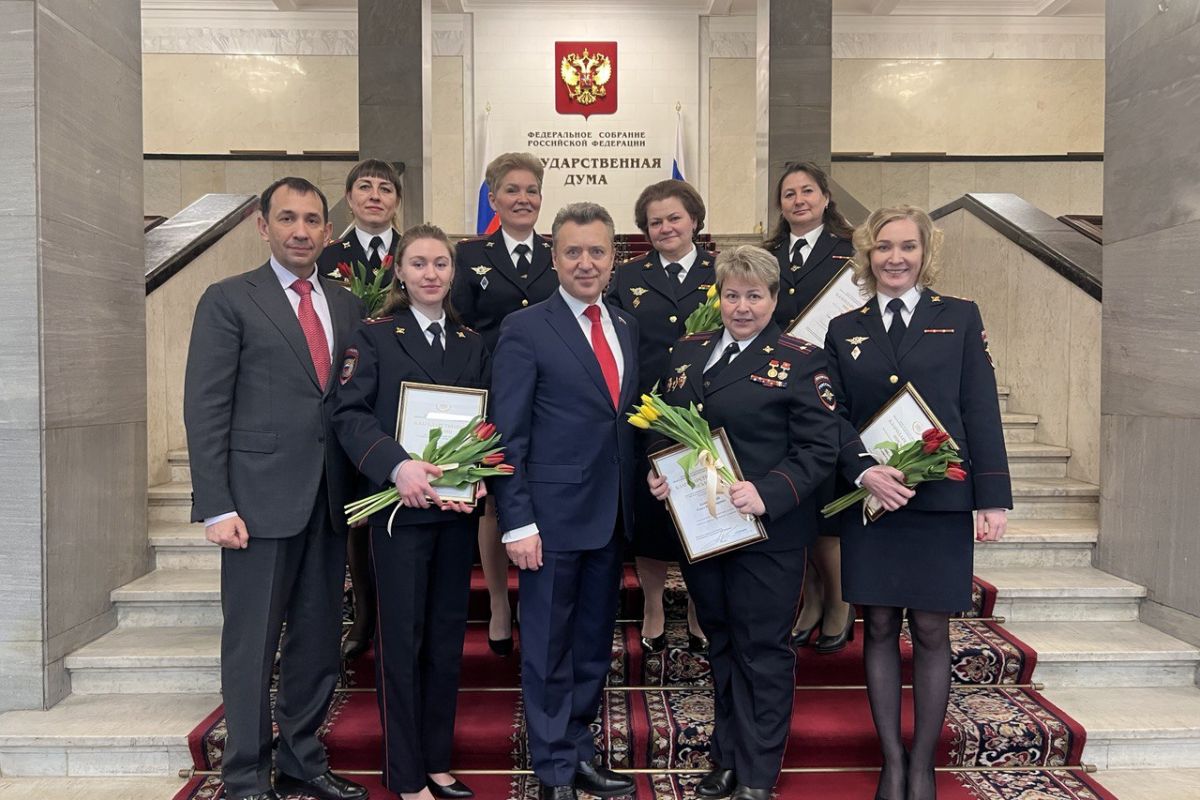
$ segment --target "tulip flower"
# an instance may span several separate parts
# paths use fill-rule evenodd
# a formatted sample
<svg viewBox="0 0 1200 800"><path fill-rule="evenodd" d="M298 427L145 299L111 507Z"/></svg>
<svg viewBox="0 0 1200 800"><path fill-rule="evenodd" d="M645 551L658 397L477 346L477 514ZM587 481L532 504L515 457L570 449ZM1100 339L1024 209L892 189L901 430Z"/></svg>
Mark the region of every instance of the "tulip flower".
<svg viewBox="0 0 1200 800"><path fill-rule="evenodd" d="M502 473L508 474L512 474L515 472L515 468L512 464L503 463L502 464L496 465L495 469Z"/></svg>
<svg viewBox="0 0 1200 800"><path fill-rule="evenodd" d="M388 253L382 260L381 264L381 268L384 270L390 269L393 263L394 259L392 255Z"/></svg>
<svg viewBox="0 0 1200 800"><path fill-rule="evenodd" d="M949 465L946 470L945 477L950 480L959 481L965 481L967 474L959 465Z"/></svg>
<svg viewBox="0 0 1200 800"><path fill-rule="evenodd" d="M648 430L650 427L650 421L639 414L636 414L629 416L628 421L633 426L643 430Z"/></svg>
<svg viewBox="0 0 1200 800"><path fill-rule="evenodd" d="M715 284L713 284L707 289L706 297L710 300L716 297L717 293L717 288Z"/></svg>
<svg viewBox="0 0 1200 800"><path fill-rule="evenodd" d="M638 407L637 408L638 414L643 417L649 422L653 422L660 417L660 413L650 405L643 405Z"/></svg>
<svg viewBox="0 0 1200 800"><path fill-rule="evenodd" d="M337 265L337 271L342 277L348 280L352 279L353 275L353 272L348 262L339 262Z"/></svg>
<svg viewBox="0 0 1200 800"><path fill-rule="evenodd" d="M486 466L495 466L501 464L504 458L504 454L501 452L496 452L482 458L482 464Z"/></svg>

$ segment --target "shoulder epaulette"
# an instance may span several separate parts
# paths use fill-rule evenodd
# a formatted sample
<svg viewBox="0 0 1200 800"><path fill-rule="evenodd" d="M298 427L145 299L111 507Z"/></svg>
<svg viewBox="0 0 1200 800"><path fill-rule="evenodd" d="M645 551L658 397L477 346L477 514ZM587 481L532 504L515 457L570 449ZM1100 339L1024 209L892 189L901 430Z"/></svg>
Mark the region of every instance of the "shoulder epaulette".
<svg viewBox="0 0 1200 800"><path fill-rule="evenodd" d="M479 336L478 332L468 326L464 324L459 325L460 330L465 331L475 336Z"/></svg>
<svg viewBox="0 0 1200 800"><path fill-rule="evenodd" d="M974 299L954 296L942 293L931 293L930 298L931 302L940 302L945 299L955 300L970 303L974 303Z"/></svg>
<svg viewBox="0 0 1200 800"><path fill-rule="evenodd" d="M632 257L620 263L619 266L623 266L642 263L643 262L647 262L651 257L652 253L647 253Z"/></svg>
<svg viewBox="0 0 1200 800"><path fill-rule="evenodd" d="M386 315L384 316L367 318L364 322L365 324L370 325L387 322L390 322L394 320L394 315Z"/></svg>
<svg viewBox="0 0 1200 800"><path fill-rule="evenodd" d="M818 346L806 340L785 334L780 336L778 343L781 346L795 350L806 355L813 353L818 347Z"/></svg>
<svg viewBox="0 0 1200 800"><path fill-rule="evenodd" d="M718 333L718 330L714 330L710 331L704 331L688 334L682 337L679 341L700 341L711 338L714 335Z"/></svg>
<svg viewBox="0 0 1200 800"><path fill-rule="evenodd" d="M464 238L459 240L457 244L461 244L478 242L485 241L490 237L481 235L481 236L470 237Z"/></svg>

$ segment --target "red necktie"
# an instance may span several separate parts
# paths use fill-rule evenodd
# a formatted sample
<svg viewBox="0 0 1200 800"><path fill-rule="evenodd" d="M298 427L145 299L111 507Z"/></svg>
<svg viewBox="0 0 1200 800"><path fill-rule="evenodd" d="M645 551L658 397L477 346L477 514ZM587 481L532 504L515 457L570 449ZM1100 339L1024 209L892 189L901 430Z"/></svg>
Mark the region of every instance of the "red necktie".
<svg viewBox="0 0 1200 800"><path fill-rule="evenodd" d="M606 339L601 321L601 311L597 305L589 305L585 310L585 314L591 322L591 344L599 364L612 400L614 408L618 407L620 389L618 368L612 352Z"/></svg>
<svg viewBox="0 0 1200 800"><path fill-rule="evenodd" d="M300 295L298 311L298 319L307 343L320 387L323 391L327 384L330 368L330 355L324 327L316 313L311 296L314 286L307 280L295 280L290 287Z"/></svg>

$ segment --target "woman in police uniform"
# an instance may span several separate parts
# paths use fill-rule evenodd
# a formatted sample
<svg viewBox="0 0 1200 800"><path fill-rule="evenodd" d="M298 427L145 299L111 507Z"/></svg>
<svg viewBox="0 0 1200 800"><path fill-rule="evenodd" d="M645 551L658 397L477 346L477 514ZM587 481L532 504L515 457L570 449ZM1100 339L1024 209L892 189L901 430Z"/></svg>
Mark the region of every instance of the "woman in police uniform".
<svg viewBox="0 0 1200 800"><path fill-rule="evenodd" d="M779 288L779 268L774 258L760 247L742 246L718 256L715 269L724 327L717 331L689 336L677 342L662 378L666 402L683 408L694 401L712 428L723 427L746 480L733 484L729 494L735 508L762 518L769 536L765 541L683 566L701 625L709 638L716 708L710 758L714 769L697 786L700 797L732 797L736 800L766 800L778 778L792 714L796 657L789 638L805 569L805 547L816 537L814 491L835 466L840 424L822 350L811 343L784 335L772 320ZM664 479L648 474L648 484L655 498L665 499L670 491Z"/></svg>
<svg viewBox="0 0 1200 800"><path fill-rule="evenodd" d="M830 194L828 176L813 162L789 162L777 182L772 200L780 212L772 237L763 245L776 256L781 272L780 300L776 308L775 321L784 331L813 302L821 291L848 263L853 254L852 227L840 212ZM842 599L840 550L836 521L825 520L818 515L817 523L820 534L810 549L812 568L806 572L802 606L793 633L793 644L802 647L809 645L814 633L818 633L814 648L817 653L830 654L843 649L853 634L854 610ZM835 487L832 478L821 490L822 505L835 497Z"/></svg>
<svg viewBox="0 0 1200 800"><path fill-rule="evenodd" d="M407 800L470 797L472 792L449 774L460 665L466 625L470 575L477 519L470 508L457 503L441 503L429 482L441 472L409 453L394 439L401 382L408 381L485 389L490 382L489 359L481 337L458 322L447 298L455 278L450 243L440 228L421 224L406 231L399 242L396 273L380 316L361 328L344 356L333 423L341 444L376 492L394 483L401 497L400 508L389 507L370 517L370 548L377 589L378 614L375 642L377 690L384 733L384 786Z"/></svg>
<svg viewBox="0 0 1200 800"><path fill-rule="evenodd" d="M876 210L855 234L855 275L869 299L864 305L831 321L825 345L831 376L844 402L845 425L838 469L844 477L865 487L889 510L879 520L865 525L858 506L842 514L843 583L846 600L864 606L866 668L869 699L884 758L877 798L924 800L935 797L933 765L950 689L949 615L971 607L973 532L977 541L994 541L1004 534L1011 490L994 373L979 309L973 302L943 295L930 288L937 275L941 235L923 210L906 206ZM911 382L958 445L968 479L923 483L915 491L903 485L901 472L862 456L863 447L855 433L907 382ZM898 639L906 607L913 641L913 691L916 725L908 755L900 738L900 657Z"/></svg>
<svg viewBox="0 0 1200 800"><path fill-rule="evenodd" d="M487 236L458 242L452 302L465 323L480 333L490 354L495 349L502 320L508 313L547 299L558 287L558 277L551 264L551 242L534 231L542 201L541 189L544 171L541 160L529 153L503 153L488 164L485 174L489 203L499 219L499 229ZM508 561L497 526L494 505L488 500L485 514L480 520L478 541L482 568L488 586L491 610L488 639L491 650L502 657L513 652L512 619L508 593Z"/></svg>
<svg viewBox="0 0 1200 800"><path fill-rule="evenodd" d="M696 236L703 227L706 211L702 198L690 184L680 180L665 180L646 187L635 202L635 224L647 237L653 249L647 254L618 266L608 290L609 302L633 315L639 321L639 394L649 391L666 369L672 344L684 334L686 318L707 299L707 293L716 281L712 256L696 247ZM633 544L644 600L641 647L654 654L663 651L667 645L663 599L668 562L679 561L683 554L663 504L653 498L640 480L635 501L636 527ZM688 599L688 650L702 653L708 645L695 618L694 604ZM637 472L643 475L649 466L644 447L649 438L643 435Z"/></svg>

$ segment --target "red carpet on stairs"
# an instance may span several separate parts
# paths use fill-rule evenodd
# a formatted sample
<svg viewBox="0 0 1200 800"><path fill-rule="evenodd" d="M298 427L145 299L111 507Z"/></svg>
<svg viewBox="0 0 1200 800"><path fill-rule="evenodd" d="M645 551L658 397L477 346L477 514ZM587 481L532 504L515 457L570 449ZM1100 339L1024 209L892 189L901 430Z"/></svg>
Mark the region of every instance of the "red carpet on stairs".
<svg viewBox="0 0 1200 800"><path fill-rule="evenodd" d="M985 769L939 773L939 797L943 800L1027 800L1116 800L1081 771L1055 768L1078 766L1085 736L1079 725L1028 686L1037 655L990 618L996 589L977 580L974 611L952 624L954 690L942 736L939 765ZM668 587L668 648L663 654L643 654L636 623L619 623L614 633L612 668L597 731L598 745L614 768L638 770L638 800L677 800L694 797L694 785L707 768L712 709L707 660L687 651L682 592ZM776 792L778 798L872 798L880 757L865 695L860 626L854 641L841 653L821 657L809 648L799 650L795 704L784 772ZM498 659L487 647L485 624L471 624L466 638L456 732L456 769L489 771L462 776L481 800L536 799L538 781L520 771L529 769L519 688L519 656ZM335 697L323 734L334 770L378 771L382 739L374 691L374 666L370 652L347 670L346 688ZM196 770L219 770L224 736L224 717L219 707L196 727L189 739ZM224 796L218 776L195 776L174 800L214 800ZM640 616L641 597L631 567L626 573L619 617L630 620ZM481 574L472 581L472 618L484 618L488 606ZM390 798L376 774L359 776L371 788L371 798ZM907 670L912 654L907 639L902 646Z"/></svg>

